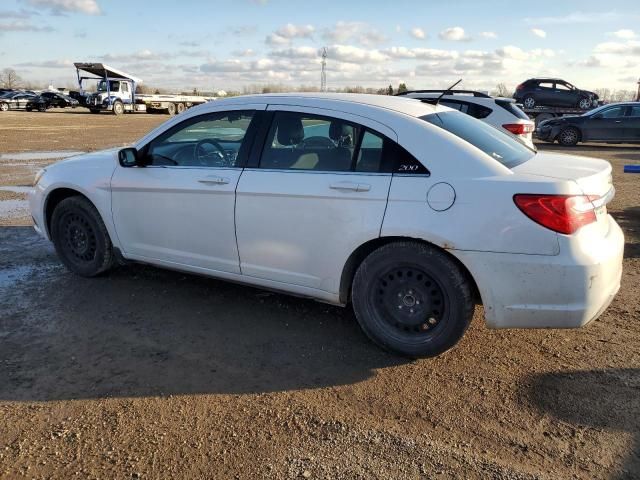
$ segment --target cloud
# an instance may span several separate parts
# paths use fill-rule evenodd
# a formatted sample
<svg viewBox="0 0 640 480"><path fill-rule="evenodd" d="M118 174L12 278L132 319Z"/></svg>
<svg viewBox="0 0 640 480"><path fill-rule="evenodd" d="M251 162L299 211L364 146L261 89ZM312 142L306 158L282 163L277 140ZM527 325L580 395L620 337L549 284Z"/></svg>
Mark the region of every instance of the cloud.
<svg viewBox="0 0 640 480"><path fill-rule="evenodd" d="M472 39L466 36L463 28L458 26L455 27L451 27L444 30L439 33L439 38L443 40L452 41L468 41Z"/></svg>
<svg viewBox="0 0 640 480"><path fill-rule="evenodd" d="M0 22L0 35L4 33L11 32L51 32L55 30L49 26L45 26L33 25L32 23L20 20L5 22Z"/></svg>
<svg viewBox="0 0 640 480"><path fill-rule="evenodd" d="M538 28L531 28L531 30L530 30L532 34L540 38L546 38L547 35L546 31L543 30Z"/></svg>
<svg viewBox="0 0 640 480"><path fill-rule="evenodd" d="M246 49L242 50L233 50L232 54L237 57L249 57L255 55L255 51L252 49Z"/></svg>
<svg viewBox="0 0 640 480"><path fill-rule="evenodd" d="M529 17L525 18L525 22L529 24L546 25L580 24L595 23L599 24L604 22L622 20L626 18L628 20L630 16L628 13L623 14L616 11L596 12L581 12L580 11L570 13L567 15L552 16L536 17ZM632 18L637 18L639 15L631 15Z"/></svg>
<svg viewBox="0 0 640 480"><path fill-rule="evenodd" d="M26 62L17 64L19 67L42 68L65 68L73 67L73 61L66 59L64 60L53 60L34 62Z"/></svg>
<svg viewBox="0 0 640 480"><path fill-rule="evenodd" d="M271 56L288 58L293 58L297 59L302 58L318 58L318 52L316 48L312 47L304 46L298 47L293 47L285 49L271 51L270 54Z"/></svg>
<svg viewBox="0 0 640 480"><path fill-rule="evenodd" d="M387 55L376 49L361 48L349 45L340 45L338 44L328 47L328 57L329 61L336 60L351 63L378 63L387 61L389 57Z"/></svg>
<svg viewBox="0 0 640 480"><path fill-rule="evenodd" d="M481 32L479 35L480 37L488 39L495 39L497 38L497 34L495 32L491 31L484 31L486 32Z"/></svg>
<svg viewBox="0 0 640 480"><path fill-rule="evenodd" d="M296 25L288 23L271 34L266 37L265 42L271 46L289 45L293 39L300 38L310 38L315 31L314 25Z"/></svg>
<svg viewBox="0 0 640 480"><path fill-rule="evenodd" d="M338 21L333 27L324 29L321 37L326 41L332 43L343 44L349 42L364 46L374 46L389 40L383 33L363 22L352 22Z"/></svg>
<svg viewBox="0 0 640 480"><path fill-rule="evenodd" d="M101 10L96 0L23 0L34 7L40 7L49 9L50 12L54 14L75 13L81 13L89 15L97 15L101 14Z"/></svg>
<svg viewBox="0 0 640 480"><path fill-rule="evenodd" d="M21 9L18 11L0 11L0 18L7 19L21 19L23 20L31 18L32 15L37 14L36 12L32 12L25 9Z"/></svg>
<svg viewBox="0 0 640 480"><path fill-rule="evenodd" d="M596 45L593 51L597 54L620 55L626 55L630 56L635 55L640 55L640 41L635 41L631 40L626 42L604 42Z"/></svg>
<svg viewBox="0 0 640 480"><path fill-rule="evenodd" d="M412 29L411 29L410 33L412 37L416 38L421 40L426 38L426 34L423 29L416 27Z"/></svg>
<svg viewBox="0 0 640 480"><path fill-rule="evenodd" d="M433 60L454 59L458 57L458 51L437 49L421 48L391 47L380 51L381 53L393 59L410 59Z"/></svg>
<svg viewBox="0 0 640 480"><path fill-rule="evenodd" d="M200 45L200 43L195 41L181 41L183 42L179 42L178 45L186 47L199 47Z"/></svg>
<svg viewBox="0 0 640 480"><path fill-rule="evenodd" d="M609 34L619 39L630 40L634 39L637 37L636 33L632 30L628 29L623 29L613 32Z"/></svg>

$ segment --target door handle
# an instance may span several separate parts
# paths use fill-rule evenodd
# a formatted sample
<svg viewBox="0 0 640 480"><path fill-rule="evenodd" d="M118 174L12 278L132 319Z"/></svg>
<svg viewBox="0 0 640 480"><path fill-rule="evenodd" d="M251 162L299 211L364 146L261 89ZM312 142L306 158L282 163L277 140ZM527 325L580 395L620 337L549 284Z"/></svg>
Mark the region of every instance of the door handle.
<svg viewBox="0 0 640 480"><path fill-rule="evenodd" d="M209 176L211 177L206 177L198 180L199 183L215 185L220 185L229 184L230 182L229 178L218 176Z"/></svg>
<svg viewBox="0 0 640 480"><path fill-rule="evenodd" d="M620 120L616 120L615 123L622 123L622 121Z"/></svg>
<svg viewBox="0 0 640 480"><path fill-rule="evenodd" d="M343 191L351 191L360 192L369 191L371 187L369 184L361 184L353 182L338 182L330 185L330 188L333 189Z"/></svg>

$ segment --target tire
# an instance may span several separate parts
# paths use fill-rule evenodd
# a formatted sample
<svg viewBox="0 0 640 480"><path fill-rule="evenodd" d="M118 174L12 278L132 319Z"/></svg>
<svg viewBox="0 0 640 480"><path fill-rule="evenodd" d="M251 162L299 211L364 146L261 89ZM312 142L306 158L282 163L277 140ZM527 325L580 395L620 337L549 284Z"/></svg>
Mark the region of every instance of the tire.
<svg viewBox="0 0 640 480"><path fill-rule="evenodd" d="M534 97L530 95L524 97L523 102L524 103L522 103L525 108L530 109L535 108L536 104L536 101Z"/></svg>
<svg viewBox="0 0 640 480"><path fill-rule="evenodd" d="M44 105L38 105L37 109L38 109L39 112L45 112L47 109L48 108Z"/></svg>
<svg viewBox="0 0 640 480"><path fill-rule="evenodd" d="M176 114L176 105L170 102L167 108L167 113L172 116Z"/></svg>
<svg viewBox="0 0 640 480"><path fill-rule="evenodd" d="M124 106L122 102L120 101L115 101L113 104L112 109L114 114L118 116L118 115L122 115L124 112Z"/></svg>
<svg viewBox="0 0 640 480"><path fill-rule="evenodd" d="M567 146L575 146L579 142L580 138L580 132L574 127L567 127L562 129L558 135L558 141L560 145Z"/></svg>
<svg viewBox="0 0 640 480"><path fill-rule="evenodd" d="M6 103L0 103L0 111L5 112L9 110L9 105Z"/></svg>
<svg viewBox="0 0 640 480"><path fill-rule="evenodd" d="M436 356L451 348L461 339L473 316L474 304L471 285L458 265L444 252L434 247L417 242L406 241L390 243L372 252L357 269L352 286L352 302L356 317L363 331L375 343L386 350L411 358Z"/></svg>
<svg viewBox="0 0 640 480"><path fill-rule="evenodd" d="M86 197L74 196L63 200L55 207L51 221L51 236L56 251L63 264L72 272L84 277L92 277L100 274L110 269L115 263L115 258L111 241L106 228L97 210Z"/></svg>
<svg viewBox="0 0 640 480"><path fill-rule="evenodd" d="M581 109L586 110L591 108L593 103L591 99L591 98L586 97L582 97L579 101L577 105L577 107Z"/></svg>
<svg viewBox="0 0 640 480"><path fill-rule="evenodd" d="M183 112L186 108L184 104L182 103L178 103L177 106L177 113L179 114Z"/></svg>
<svg viewBox="0 0 640 480"><path fill-rule="evenodd" d="M27 112L31 112L32 111L32 107L25 107L25 109Z"/></svg>

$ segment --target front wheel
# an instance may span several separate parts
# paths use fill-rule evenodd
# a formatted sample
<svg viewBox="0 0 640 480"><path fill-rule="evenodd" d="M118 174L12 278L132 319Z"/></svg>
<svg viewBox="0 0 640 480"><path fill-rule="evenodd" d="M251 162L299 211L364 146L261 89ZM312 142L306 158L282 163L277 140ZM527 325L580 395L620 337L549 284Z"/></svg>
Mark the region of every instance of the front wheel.
<svg viewBox="0 0 640 480"><path fill-rule="evenodd" d="M355 315L363 331L377 344L387 350L407 357L430 357L442 353L455 345L466 331L474 312L474 302L469 281L458 265L444 252L426 244L408 241L391 243L376 250L365 259L356 272L352 287L352 299Z"/></svg>
<svg viewBox="0 0 640 480"><path fill-rule="evenodd" d="M113 113L116 115L122 115L124 112L124 107L122 102L118 101L115 101L113 105Z"/></svg>
<svg viewBox="0 0 640 480"><path fill-rule="evenodd" d="M4 112L9 110L9 105L6 103L0 103L0 111Z"/></svg>
<svg viewBox="0 0 640 480"><path fill-rule="evenodd" d="M593 103L591 99L587 97L584 97L579 100L578 104L578 108L586 110L587 109L591 108L591 107Z"/></svg>
<svg viewBox="0 0 640 480"><path fill-rule="evenodd" d="M580 138L579 132L576 128L572 127L567 127L560 131L558 137L558 141L561 145L566 146L575 146L578 142Z"/></svg>
<svg viewBox="0 0 640 480"><path fill-rule="evenodd" d="M92 277L104 272L112 267L115 262L112 244L106 228L96 208L85 197L74 196L62 200L54 209L51 222L51 236L57 253L64 265L72 272L85 277Z"/></svg>

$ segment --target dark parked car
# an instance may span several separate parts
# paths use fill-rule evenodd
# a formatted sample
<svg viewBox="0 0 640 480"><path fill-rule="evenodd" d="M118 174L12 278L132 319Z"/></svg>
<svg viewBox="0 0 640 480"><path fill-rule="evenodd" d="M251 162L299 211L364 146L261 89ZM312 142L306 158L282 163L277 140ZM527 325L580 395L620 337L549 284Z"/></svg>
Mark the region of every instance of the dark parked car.
<svg viewBox="0 0 640 480"><path fill-rule="evenodd" d="M579 116L567 116L543 121L539 124L536 134L539 139L551 142L557 140L561 145L572 146L580 142L596 141L610 143L640 143L640 102L626 102L622 103L604 105Z"/></svg>
<svg viewBox="0 0 640 480"><path fill-rule="evenodd" d="M41 97L45 99L48 103L50 107L57 107L62 108L69 107L76 108L79 104L78 100L76 100L66 95L60 93L49 91L45 91L40 94Z"/></svg>
<svg viewBox="0 0 640 480"><path fill-rule="evenodd" d="M537 106L566 107L570 107L579 108L587 110L597 105L598 101L598 96L593 92L580 89L561 79L539 78L534 78L528 80L517 86L513 97L527 109L531 109Z"/></svg>
<svg viewBox="0 0 640 480"><path fill-rule="evenodd" d="M48 108L48 104L46 100L37 95L23 92L15 92L0 98L0 111L23 109L29 111L33 110L44 111Z"/></svg>

